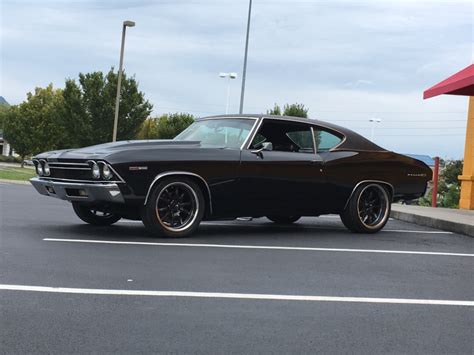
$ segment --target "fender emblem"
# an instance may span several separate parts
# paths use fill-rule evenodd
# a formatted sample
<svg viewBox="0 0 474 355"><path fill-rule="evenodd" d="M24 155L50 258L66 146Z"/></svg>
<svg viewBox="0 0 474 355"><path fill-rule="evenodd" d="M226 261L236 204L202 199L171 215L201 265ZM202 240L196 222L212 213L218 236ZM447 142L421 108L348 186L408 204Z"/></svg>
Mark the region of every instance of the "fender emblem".
<svg viewBox="0 0 474 355"><path fill-rule="evenodd" d="M131 171L135 171L148 170L148 167L146 166L130 166L129 169Z"/></svg>
<svg viewBox="0 0 474 355"><path fill-rule="evenodd" d="M407 176L414 177L425 177L428 175L424 173L408 173Z"/></svg>

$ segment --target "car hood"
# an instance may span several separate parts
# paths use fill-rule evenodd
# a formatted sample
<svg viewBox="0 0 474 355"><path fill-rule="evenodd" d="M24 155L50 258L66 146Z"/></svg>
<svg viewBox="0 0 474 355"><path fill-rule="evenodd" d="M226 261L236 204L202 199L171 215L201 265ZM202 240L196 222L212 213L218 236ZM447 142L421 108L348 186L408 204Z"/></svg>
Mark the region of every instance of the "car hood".
<svg viewBox="0 0 474 355"><path fill-rule="evenodd" d="M113 142L81 148L75 149L58 150L41 153L34 157L37 159L48 159L49 161L66 160L100 159L106 159L111 156L124 152L153 149L193 149L200 148L201 146L199 141L186 141L164 140L132 140L128 141Z"/></svg>

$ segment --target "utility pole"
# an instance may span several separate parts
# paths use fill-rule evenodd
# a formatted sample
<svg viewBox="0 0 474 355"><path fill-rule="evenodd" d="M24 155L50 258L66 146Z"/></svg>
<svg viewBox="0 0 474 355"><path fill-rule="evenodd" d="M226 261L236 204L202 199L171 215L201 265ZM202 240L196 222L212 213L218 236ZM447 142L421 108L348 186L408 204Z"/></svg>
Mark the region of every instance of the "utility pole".
<svg viewBox="0 0 474 355"><path fill-rule="evenodd" d="M248 50L249 38L250 24L251 18L252 0L249 0L248 20L247 23L246 42L245 46L244 63L243 67L242 80L241 95L239 113L242 114L243 112L244 99L245 89L246 74L247 64Z"/></svg>
<svg viewBox="0 0 474 355"><path fill-rule="evenodd" d="M113 134L112 141L115 142L117 137L118 120L119 110L120 97L121 85L123 66L124 48L125 42L126 27L134 27L136 22L130 21L124 21L123 23L122 34L121 47L119 67L118 78L116 98L115 111L114 119Z"/></svg>

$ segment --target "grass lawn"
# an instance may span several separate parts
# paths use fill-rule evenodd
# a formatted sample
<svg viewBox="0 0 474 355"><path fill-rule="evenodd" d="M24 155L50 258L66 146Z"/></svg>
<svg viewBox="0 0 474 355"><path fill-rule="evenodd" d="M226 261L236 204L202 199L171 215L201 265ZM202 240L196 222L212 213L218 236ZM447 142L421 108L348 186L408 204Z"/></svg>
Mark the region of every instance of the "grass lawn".
<svg viewBox="0 0 474 355"><path fill-rule="evenodd" d="M14 180L27 181L36 175L34 168L28 167L23 168L17 167L12 167L0 166L0 179Z"/></svg>

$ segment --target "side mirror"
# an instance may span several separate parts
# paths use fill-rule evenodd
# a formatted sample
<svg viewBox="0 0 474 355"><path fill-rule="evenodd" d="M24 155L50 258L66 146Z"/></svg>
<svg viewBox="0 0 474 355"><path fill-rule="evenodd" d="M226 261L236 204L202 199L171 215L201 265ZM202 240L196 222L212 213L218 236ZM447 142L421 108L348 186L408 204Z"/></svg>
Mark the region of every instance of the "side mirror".
<svg viewBox="0 0 474 355"><path fill-rule="evenodd" d="M270 142L266 142L262 143L262 148L256 150L252 150L251 153L255 154L261 158L263 158L263 151L272 151L273 149L273 144Z"/></svg>

